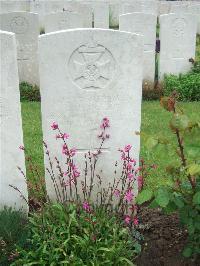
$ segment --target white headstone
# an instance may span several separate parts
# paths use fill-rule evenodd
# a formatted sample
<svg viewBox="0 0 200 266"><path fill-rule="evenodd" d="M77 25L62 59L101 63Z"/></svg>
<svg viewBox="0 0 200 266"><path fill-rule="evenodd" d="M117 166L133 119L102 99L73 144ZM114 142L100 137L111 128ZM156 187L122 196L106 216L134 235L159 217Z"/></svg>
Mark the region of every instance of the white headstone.
<svg viewBox="0 0 200 266"><path fill-rule="evenodd" d="M198 25L197 28L197 33L200 34L200 3L195 5L190 5L188 8L188 12L196 16L197 21Z"/></svg>
<svg viewBox="0 0 200 266"><path fill-rule="evenodd" d="M188 12L188 4L184 4L180 5L181 4L177 4L175 5L171 5L170 13L182 13L183 14Z"/></svg>
<svg viewBox="0 0 200 266"><path fill-rule="evenodd" d="M26 12L30 11L30 5L29 1L25 0L1 0L0 3L0 13L5 13L19 11L28 11Z"/></svg>
<svg viewBox="0 0 200 266"><path fill-rule="evenodd" d="M8 185L12 185L16 187L21 191L25 198L27 198L27 189L26 182L23 176L20 172L17 167L21 167L25 174L25 165L24 152L19 150L20 145L23 145L23 137L21 115L20 97L19 88L19 83L17 69L16 42L14 33L0 31L0 35L1 67L1 75L0 114L0 132L1 138L0 169L0 207L1 209L4 205L18 209L23 208L26 212L28 207L18 192Z"/></svg>
<svg viewBox="0 0 200 266"><path fill-rule="evenodd" d="M81 15L82 14L71 12L56 12L58 13L53 13L46 15L44 19L45 21L45 33L67 29L79 28L83 28L83 19Z"/></svg>
<svg viewBox="0 0 200 266"><path fill-rule="evenodd" d="M155 73L155 55L156 35L156 31L157 17L154 15L150 14L146 14L137 12L138 13L131 13L125 14L120 16L119 21L119 29L122 31L128 31L128 32L140 34L144 36L144 43L143 74L143 79L145 80L154 81Z"/></svg>
<svg viewBox="0 0 200 266"><path fill-rule="evenodd" d="M114 171L114 167L116 160L120 161L118 149L126 144L133 145L134 156L138 161L140 146L140 138L133 133L136 131L140 131L142 83L142 62L143 48L142 37L139 35L112 30L96 29L76 29L42 35L39 39L39 55L41 82L41 101L42 113L43 137L49 148L52 157L57 156L62 163L64 159L61 149L61 145L55 138L55 131L51 131L51 125L53 121L57 122L62 130L70 134L69 145L78 149L76 161L84 178L84 155L88 150L96 151L101 143L97 137L99 133L99 126L103 117L109 117L111 125L109 129L110 138L106 141L96 169L106 184L113 181ZM55 198L55 194L51 179L46 171L46 181L48 194L51 198ZM49 167L48 160L46 159L46 167ZM103 173L99 172L103 169Z"/></svg>
<svg viewBox="0 0 200 266"><path fill-rule="evenodd" d="M190 58L195 58L196 34L196 27L197 25L195 16L188 14L182 14L178 13L176 14L169 14L160 16L160 46L161 44L160 53L160 78L162 79L164 74L176 74L183 73L189 71L191 67L191 63L189 61Z"/></svg>
<svg viewBox="0 0 200 266"><path fill-rule="evenodd" d="M131 1L126 1L122 2L121 7L121 9L120 14L124 14L128 13L139 12L148 13L156 15L158 14L158 2L155 0L135 0Z"/></svg>
<svg viewBox="0 0 200 266"><path fill-rule="evenodd" d="M102 28L109 29L109 7L108 3L104 3L96 2L93 4L93 8L94 26L96 28Z"/></svg>
<svg viewBox="0 0 200 266"><path fill-rule="evenodd" d="M170 9L171 7L169 1L159 1L158 6L159 11L158 12L159 15L166 14L170 13Z"/></svg>
<svg viewBox="0 0 200 266"><path fill-rule="evenodd" d="M92 12L92 6L91 8L90 4L86 4L72 1L67 1L63 3L64 9L64 10L70 12L76 12L82 15L83 19L83 22L84 28L91 28L92 26L93 15Z"/></svg>
<svg viewBox="0 0 200 266"><path fill-rule="evenodd" d="M38 59L37 55L38 45L38 34L39 36L38 28L39 30L38 23L38 15L36 14L24 12L12 12L10 13L0 14L0 29L3 30L15 33L16 34L17 48L18 69L19 73L19 78L20 82L22 81L26 81L30 83L39 85Z"/></svg>

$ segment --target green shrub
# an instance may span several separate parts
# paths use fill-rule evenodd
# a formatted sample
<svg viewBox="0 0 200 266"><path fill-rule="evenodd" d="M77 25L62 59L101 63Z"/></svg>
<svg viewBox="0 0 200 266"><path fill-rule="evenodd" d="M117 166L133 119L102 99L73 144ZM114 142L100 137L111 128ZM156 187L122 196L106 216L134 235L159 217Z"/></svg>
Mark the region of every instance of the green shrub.
<svg viewBox="0 0 200 266"><path fill-rule="evenodd" d="M39 87L35 85L35 86L32 85L26 82L22 82L21 84L20 82L20 98L21 102L30 101L40 101L40 91Z"/></svg>
<svg viewBox="0 0 200 266"><path fill-rule="evenodd" d="M63 205L58 203L53 205L47 205L43 212L39 214L34 214L30 219L31 226L30 228L31 232L30 245L28 249L20 249L19 254L20 258L11 265L86 265L133 265L131 262L138 251L140 247L134 239L129 230L128 227L124 227L120 224L115 216L111 216L101 209L94 211L88 212L78 207L74 204Z"/></svg>
<svg viewBox="0 0 200 266"><path fill-rule="evenodd" d="M192 71L186 74L180 74L179 76L173 75L166 75L164 78L164 94L165 96L169 96L175 89L178 94L179 94L179 99L183 101L199 101L200 99L200 76L199 71L198 73L200 67L199 64L195 64L197 65L193 67Z"/></svg>
<svg viewBox="0 0 200 266"><path fill-rule="evenodd" d="M142 204L150 201L150 207L155 208L159 207L163 209L164 212L169 213L176 211L179 215L181 225L184 226L188 233L188 239L187 244L183 251L183 255L186 257L194 256L197 260L200 255L200 125L199 121L191 121L188 116L184 114L182 109L176 104L177 95L175 93L168 97L163 97L161 100L161 106L166 110L171 113L171 118L169 126L170 131L176 138L177 145L174 144L169 137L149 136L143 133L145 146L150 152L158 146L163 145L169 154L174 154L175 150L179 161L174 160L173 162L166 167L166 175L169 181L166 185L152 189L153 188L147 188L141 191L136 199L138 204ZM153 154L149 155L153 157Z"/></svg>
<svg viewBox="0 0 200 266"><path fill-rule="evenodd" d="M27 240L28 232L27 221L25 217L24 218L24 214L19 211L16 211L9 208L4 208L0 213L0 265L3 266L10 265L10 261L16 257L17 255L16 249L16 245L20 245L22 247L24 246Z"/></svg>

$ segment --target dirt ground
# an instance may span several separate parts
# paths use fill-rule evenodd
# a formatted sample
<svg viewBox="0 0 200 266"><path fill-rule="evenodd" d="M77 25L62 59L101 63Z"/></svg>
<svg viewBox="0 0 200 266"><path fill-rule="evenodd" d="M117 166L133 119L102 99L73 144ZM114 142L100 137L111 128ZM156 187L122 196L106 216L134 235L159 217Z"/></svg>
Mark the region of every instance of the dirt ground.
<svg viewBox="0 0 200 266"><path fill-rule="evenodd" d="M195 261L183 258L181 253L186 242L187 236L187 231L180 228L178 216L176 214L170 215L164 215L160 209L149 209L145 207L142 207L138 214L141 223L146 228L141 230L144 237L143 249L141 255L137 258L136 265L139 266L200 266L200 259Z"/></svg>

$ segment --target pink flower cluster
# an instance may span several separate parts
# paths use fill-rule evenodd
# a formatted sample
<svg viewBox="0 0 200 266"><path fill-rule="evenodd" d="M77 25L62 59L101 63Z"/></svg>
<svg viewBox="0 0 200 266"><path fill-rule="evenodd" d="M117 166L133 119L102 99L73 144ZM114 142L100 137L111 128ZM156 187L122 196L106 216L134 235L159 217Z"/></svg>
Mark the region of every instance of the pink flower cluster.
<svg viewBox="0 0 200 266"><path fill-rule="evenodd" d="M132 219L130 215L126 215L124 218L124 222L127 224L130 224ZM138 225L139 223L139 221L137 217L134 217L133 219L133 223L134 225Z"/></svg>
<svg viewBox="0 0 200 266"><path fill-rule="evenodd" d="M101 134L98 135L98 138L102 139L104 142L104 140L109 138L110 136L110 135L105 133L106 129L110 127L110 122L108 118L107 117L103 118L101 125L100 126L100 127L103 131L102 130Z"/></svg>
<svg viewBox="0 0 200 266"><path fill-rule="evenodd" d="M62 153L70 157L74 157L76 154L76 149L75 148L69 149L66 143L65 143L62 148Z"/></svg>
<svg viewBox="0 0 200 266"><path fill-rule="evenodd" d="M108 118L106 116L105 119L104 117L100 126L101 129L104 129L110 127L110 122Z"/></svg>
<svg viewBox="0 0 200 266"><path fill-rule="evenodd" d="M130 157L130 152L132 148L133 147L129 144L125 146L124 149L119 149L119 150L121 153L121 160L123 160L126 166L126 175L128 179L130 182L133 181L134 177L134 173L133 175L135 164L136 166L136 160Z"/></svg>
<svg viewBox="0 0 200 266"><path fill-rule="evenodd" d="M124 197L124 201L125 199L129 204L133 199L134 195L132 191L132 188L129 188L126 192Z"/></svg>
<svg viewBox="0 0 200 266"><path fill-rule="evenodd" d="M83 209L87 212L90 212L91 210L90 204L86 201L84 201L82 205Z"/></svg>
<svg viewBox="0 0 200 266"><path fill-rule="evenodd" d="M77 151L76 148L72 148L70 149L66 143L65 140L69 139L69 134L67 133L61 133L58 124L55 122L53 122L51 126L52 129L54 130L58 130L59 132L60 133L56 135L56 139L61 139L65 142L64 143L62 147L62 154L66 155L68 157L68 161L67 166L68 164L69 170L66 172L64 172L64 176L69 178L68 180L63 182L63 186L68 186L76 182L76 180L80 175L80 171L79 171L77 166L74 163L72 159L76 154Z"/></svg>

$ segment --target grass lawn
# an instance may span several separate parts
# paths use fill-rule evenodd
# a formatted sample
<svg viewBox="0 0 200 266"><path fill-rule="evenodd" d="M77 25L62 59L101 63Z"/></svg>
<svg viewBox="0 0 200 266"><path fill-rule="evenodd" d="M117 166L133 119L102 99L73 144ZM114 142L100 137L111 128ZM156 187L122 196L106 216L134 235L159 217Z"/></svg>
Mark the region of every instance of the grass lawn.
<svg viewBox="0 0 200 266"><path fill-rule="evenodd" d="M24 138L25 146L31 156L38 166L42 173L44 173L43 162L42 135L41 125L40 108L40 103L36 102L22 102L22 111L24 134ZM151 102L143 102L142 107L142 131L155 136L164 136L169 138L175 143L176 139L170 132L167 126L169 123L170 117L170 113L169 113L161 108L158 101L153 101ZM155 187L156 186L168 182L167 176L163 170L170 162L174 161L176 157L175 154L167 150L163 147L159 147L151 153L147 152L141 140L141 158L150 163L154 163L158 165L158 169L147 179L147 185ZM200 102L194 102L192 103L181 103L180 105L190 118L195 120L200 119Z"/></svg>

